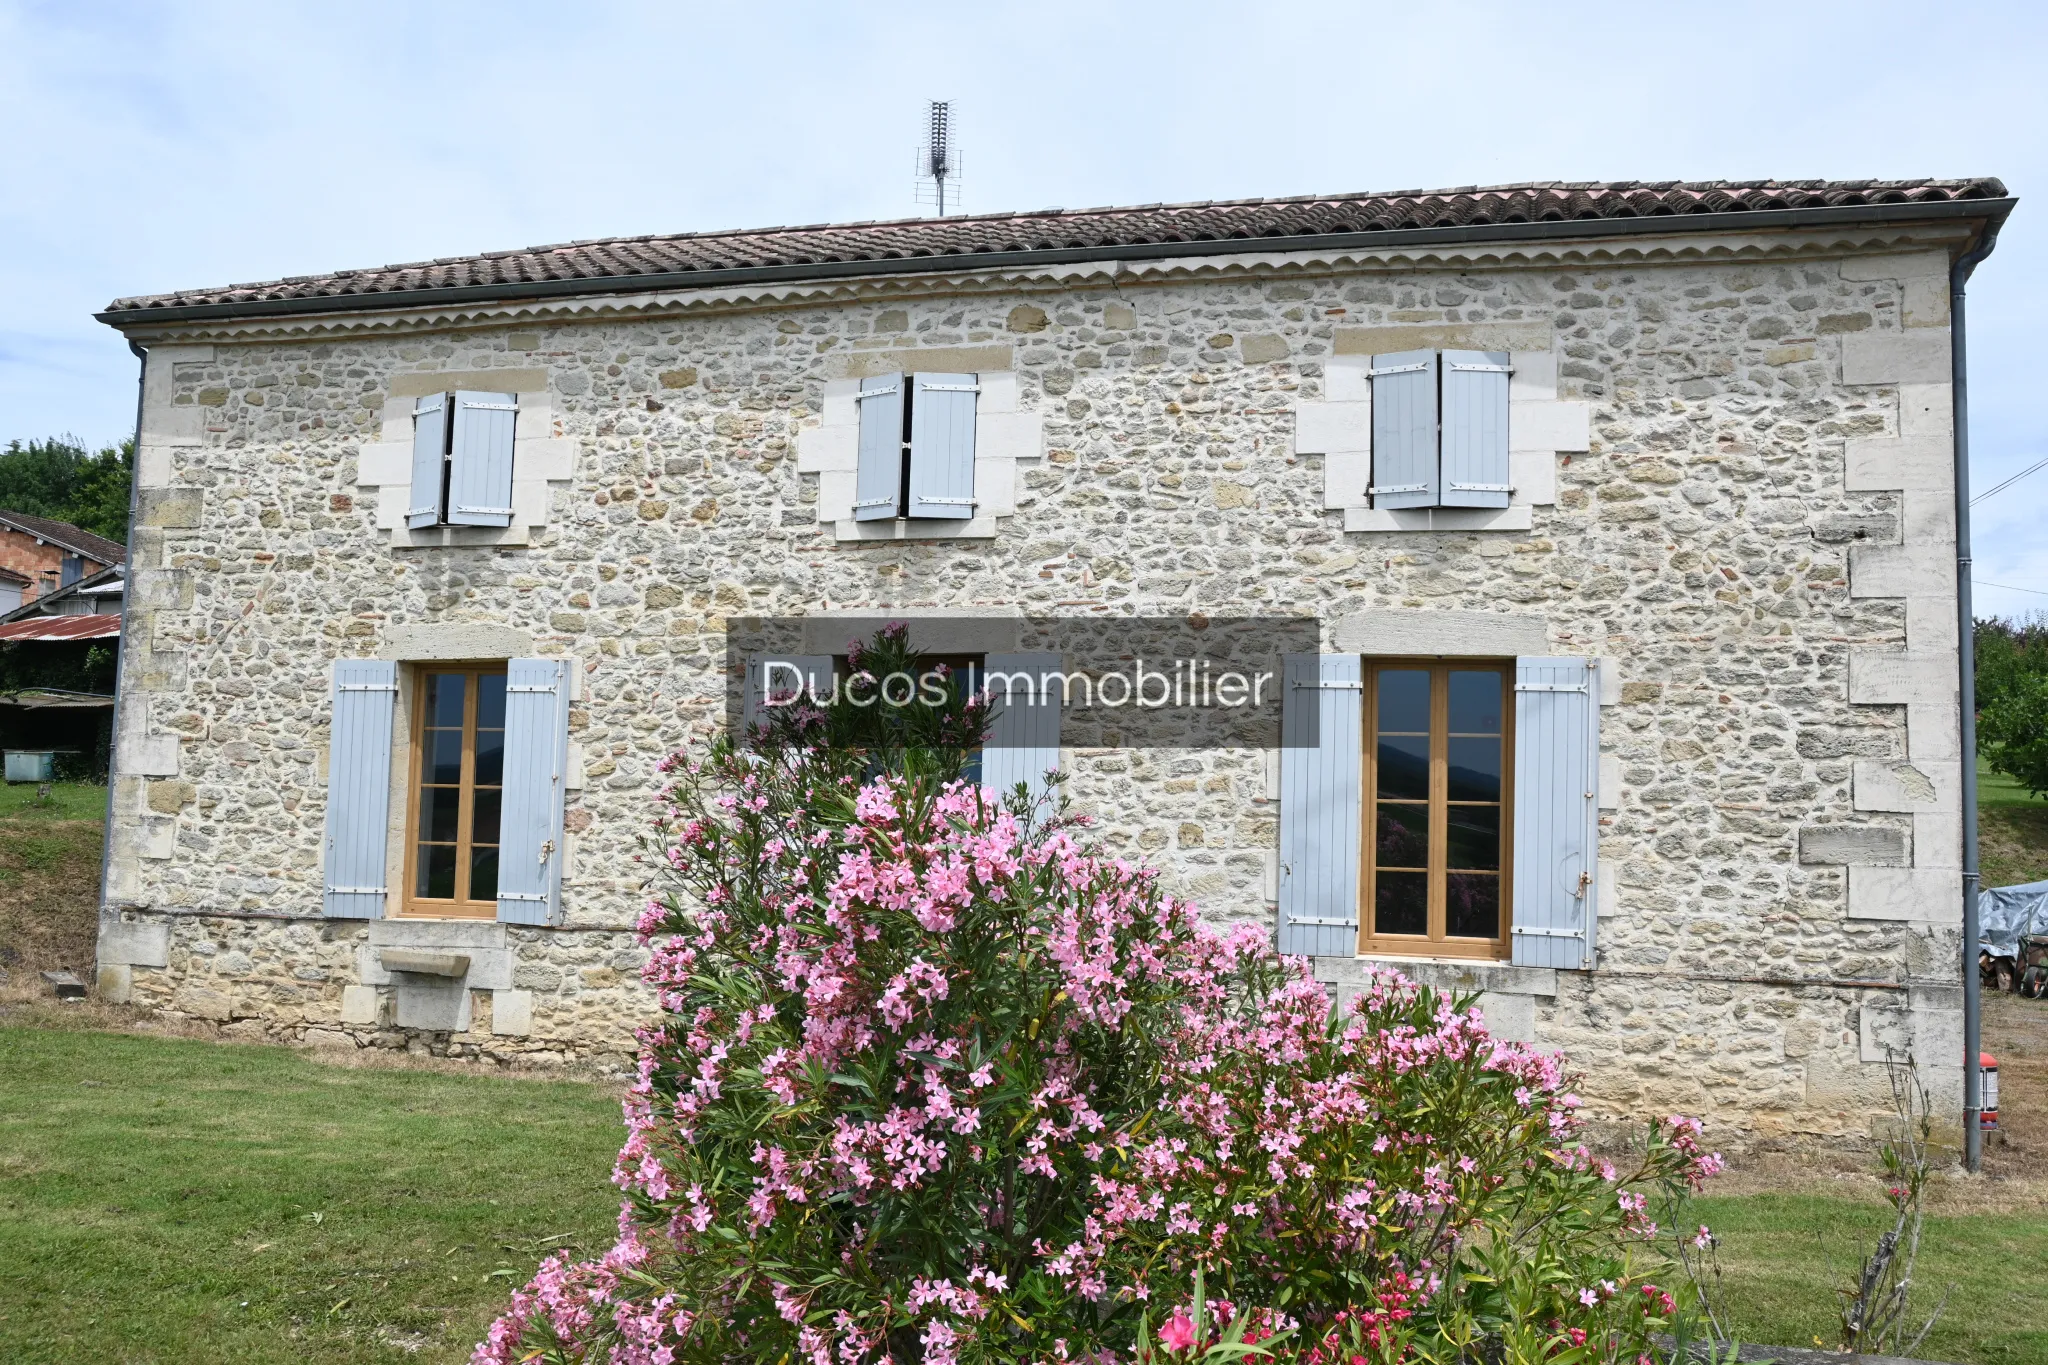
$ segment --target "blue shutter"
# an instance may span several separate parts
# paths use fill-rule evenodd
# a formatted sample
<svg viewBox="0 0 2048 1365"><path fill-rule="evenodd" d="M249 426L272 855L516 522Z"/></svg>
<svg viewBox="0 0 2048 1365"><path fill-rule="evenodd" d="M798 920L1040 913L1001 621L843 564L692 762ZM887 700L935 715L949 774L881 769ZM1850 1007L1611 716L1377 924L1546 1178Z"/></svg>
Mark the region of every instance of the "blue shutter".
<svg viewBox="0 0 2048 1365"><path fill-rule="evenodd" d="M1508 428L1510 359L1508 352L1450 351L1442 352L1441 506L1500 508L1508 506L1510 489Z"/></svg>
<svg viewBox="0 0 2048 1365"><path fill-rule="evenodd" d="M855 496L853 514L856 521L895 519L900 501L904 452L902 440L905 375L893 374L863 380L857 399L860 421Z"/></svg>
<svg viewBox="0 0 2048 1365"><path fill-rule="evenodd" d="M1555 968L1591 968L1594 960L1598 811L1598 683L1590 660L1579 657L1523 657L1516 660L1512 960L1516 965Z"/></svg>
<svg viewBox="0 0 2048 1365"><path fill-rule="evenodd" d="M456 392L455 397L454 430L451 450L447 521L456 525L503 527L510 525L517 395L508 393Z"/></svg>
<svg viewBox="0 0 2048 1365"><path fill-rule="evenodd" d="M1016 653L986 655L983 676L996 711L982 752L982 784L1005 796L1021 781L1034 802L1046 793L1045 772L1059 767L1061 722L1065 690L1057 676L1062 668L1062 655L1054 653Z"/></svg>
<svg viewBox="0 0 2048 1365"><path fill-rule="evenodd" d="M406 519L408 527L417 528L435 525L441 521L443 482L447 429L447 394L433 394L419 399L416 403L411 485Z"/></svg>
<svg viewBox="0 0 2048 1365"><path fill-rule="evenodd" d="M911 376L914 385L908 516L922 518L967 519L975 510L974 471L977 377L972 374L929 373Z"/></svg>
<svg viewBox="0 0 2048 1365"><path fill-rule="evenodd" d="M761 717L768 702L771 686L776 695L796 700L792 695L800 680L806 695L801 699L808 702L814 699L820 706L830 701L833 686L834 662L833 656L768 653L751 655L747 659L743 698L742 727L748 733Z"/></svg>
<svg viewBox="0 0 2048 1365"><path fill-rule="evenodd" d="M1374 508L1389 509L1436 506L1438 501L1438 363L1435 351L1415 351L1372 356L1372 492Z"/></svg>
<svg viewBox="0 0 2048 1365"><path fill-rule="evenodd" d="M1278 949L1283 953L1352 957L1358 952L1359 889L1361 880L1362 758L1362 662L1358 655L1286 655L1283 668Z"/></svg>
<svg viewBox="0 0 2048 1365"><path fill-rule="evenodd" d="M340 660L333 669L324 848L324 914L333 918L383 918L385 908L393 729L397 683L397 664L381 660Z"/></svg>
<svg viewBox="0 0 2048 1365"><path fill-rule="evenodd" d="M569 663L560 659L513 659L507 668L497 919L509 923L546 924L558 922L563 858L563 818L566 788Z"/></svg>

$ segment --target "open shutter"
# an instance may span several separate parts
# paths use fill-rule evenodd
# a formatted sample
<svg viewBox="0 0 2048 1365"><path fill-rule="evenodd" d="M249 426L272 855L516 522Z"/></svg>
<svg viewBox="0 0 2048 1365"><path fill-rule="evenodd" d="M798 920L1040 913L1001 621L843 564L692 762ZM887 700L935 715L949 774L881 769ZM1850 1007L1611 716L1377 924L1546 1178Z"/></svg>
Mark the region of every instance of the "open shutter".
<svg viewBox="0 0 2048 1365"><path fill-rule="evenodd" d="M333 667L327 802L325 821L323 914L339 918L380 918L384 916L394 712L397 687L397 664L381 660L340 660Z"/></svg>
<svg viewBox="0 0 2048 1365"><path fill-rule="evenodd" d="M512 393L464 392L454 394L454 425L451 449L447 521L454 525L509 527L513 510L511 503L517 396Z"/></svg>
<svg viewBox="0 0 2048 1365"><path fill-rule="evenodd" d="M416 528L435 525L441 520L444 466L447 443L448 394L435 394L420 398L416 403L411 485L406 515L407 527Z"/></svg>
<svg viewBox="0 0 2048 1365"><path fill-rule="evenodd" d="M1374 508L1391 509L1438 506L1438 360L1435 351L1414 351L1372 356L1373 473L1371 491Z"/></svg>
<svg viewBox="0 0 2048 1365"><path fill-rule="evenodd" d="M1011 653L986 655L983 677L996 710L982 753L982 784L1005 796L1022 781L1034 802L1046 792L1045 773L1060 766L1060 741L1064 686L1057 676L1062 668L1062 655L1055 653Z"/></svg>
<svg viewBox="0 0 2048 1365"><path fill-rule="evenodd" d="M547 924L558 922L563 861L563 819L566 789L569 663L560 659L512 659L507 668L497 919L508 923Z"/></svg>
<svg viewBox="0 0 2048 1365"><path fill-rule="evenodd" d="M1523 657L1516 660L1512 962L1519 966L1590 968L1594 961L1598 808L1598 687L1592 661L1581 657Z"/></svg>
<svg viewBox="0 0 2048 1365"><path fill-rule="evenodd" d="M744 730L750 732L757 721L762 719L771 700L794 702L799 686L805 693L801 700L808 703L814 699L820 706L830 701L833 686L834 662L833 656L769 653L748 656L743 698L742 722Z"/></svg>
<svg viewBox="0 0 2048 1365"><path fill-rule="evenodd" d="M911 376L914 386L908 516L916 518L971 518L975 510L974 472L977 377L972 374L929 373Z"/></svg>
<svg viewBox="0 0 2048 1365"><path fill-rule="evenodd" d="M1278 948L1288 954L1355 956L1358 946L1362 769L1362 662L1358 655L1286 655L1283 668Z"/></svg>
<svg viewBox="0 0 2048 1365"><path fill-rule="evenodd" d="M895 519L901 496L904 452L903 427L906 377L899 373L863 380L857 399L860 418L854 510L855 521Z"/></svg>
<svg viewBox="0 0 2048 1365"><path fill-rule="evenodd" d="M1508 352L1450 351L1442 352L1441 506L1500 508L1508 506L1510 490L1508 429L1510 358Z"/></svg>

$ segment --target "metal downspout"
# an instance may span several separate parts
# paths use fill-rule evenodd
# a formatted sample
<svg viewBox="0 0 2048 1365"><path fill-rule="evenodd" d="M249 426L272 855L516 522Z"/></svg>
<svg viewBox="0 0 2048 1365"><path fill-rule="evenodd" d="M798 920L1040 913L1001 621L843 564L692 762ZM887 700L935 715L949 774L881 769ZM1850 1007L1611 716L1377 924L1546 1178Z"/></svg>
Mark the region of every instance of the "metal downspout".
<svg viewBox="0 0 2048 1365"><path fill-rule="evenodd" d="M1989 221L1977 244L1954 261L1950 274L1951 343L1956 547L1961 792L1962 938L1964 1121L1964 1166L1971 1173L1982 1169L1981 981L1977 961L1980 937L1976 741L1974 694L1974 639L1965 320L1966 284L1975 267L1993 251L2000 224Z"/></svg>
<svg viewBox="0 0 2048 1365"><path fill-rule="evenodd" d="M113 847L119 747L122 733L122 718L128 691L125 680L130 664L129 637L136 597L135 526L139 504L144 406L148 349L131 338L127 345L138 361L138 386L134 443L131 459L131 492L126 540L127 556L123 566L122 630L117 658L115 702L112 711L100 886L99 919L103 931L111 908L108 885ZM95 951L95 989L97 989L99 963Z"/></svg>

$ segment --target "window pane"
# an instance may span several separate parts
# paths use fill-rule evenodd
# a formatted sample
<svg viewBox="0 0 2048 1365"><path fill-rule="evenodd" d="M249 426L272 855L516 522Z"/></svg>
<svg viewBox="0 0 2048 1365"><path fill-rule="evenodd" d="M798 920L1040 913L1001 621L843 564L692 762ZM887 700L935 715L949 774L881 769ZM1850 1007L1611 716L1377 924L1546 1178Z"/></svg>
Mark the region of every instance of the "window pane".
<svg viewBox="0 0 2048 1365"><path fill-rule="evenodd" d="M506 676L500 675L480 675L477 680L478 696L478 708L477 725L481 728L503 729L505 722L505 696Z"/></svg>
<svg viewBox="0 0 2048 1365"><path fill-rule="evenodd" d="M1428 868L1429 807L1425 804L1380 803L1377 808L1377 827L1375 837L1376 867Z"/></svg>
<svg viewBox="0 0 2048 1365"><path fill-rule="evenodd" d="M1450 738L1448 742L1448 799L1452 801L1483 801L1496 802L1501 799L1501 741L1497 738Z"/></svg>
<svg viewBox="0 0 2048 1365"><path fill-rule="evenodd" d="M1427 931L1427 874L1423 872L1380 872L1376 874L1375 920L1374 933L1381 934L1425 935Z"/></svg>
<svg viewBox="0 0 2048 1365"><path fill-rule="evenodd" d="M436 784L457 785L461 779L462 749L462 733L459 729L453 730L440 729L427 731L423 781Z"/></svg>
<svg viewBox="0 0 2048 1365"><path fill-rule="evenodd" d="M1499 877L1495 875L1467 873L1452 873L1447 878L1446 929L1450 937L1493 939L1500 937Z"/></svg>
<svg viewBox="0 0 2048 1365"><path fill-rule="evenodd" d="M418 847L417 863L416 896L444 899L453 899L457 852L453 845L435 845L423 844Z"/></svg>
<svg viewBox="0 0 2048 1365"><path fill-rule="evenodd" d="M1411 799L1427 799L1429 795L1429 741L1426 735L1388 737L1383 735L1378 739L1378 759L1377 796Z"/></svg>
<svg viewBox="0 0 2048 1365"><path fill-rule="evenodd" d="M1454 806L1447 807L1447 866L1451 868L1497 870L1500 865L1500 808L1496 806Z"/></svg>
<svg viewBox="0 0 2048 1365"><path fill-rule="evenodd" d="M464 721L465 695L467 674L437 674L428 675L426 688L425 723L428 727L451 727L460 730Z"/></svg>
<svg viewBox="0 0 2048 1365"><path fill-rule="evenodd" d="M1494 671L1452 671L1449 676L1448 728L1451 733L1498 734L1501 729L1502 695L1502 674Z"/></svg>
<svg viewBox="0 0 2048 1365"><path fill-rule="evenodd" d="M476 753L473 781L480 786L496 786L502 784L503 762L503 731L478 729L475 737Z"/></svg>
<svg viewBox="0 0 2048 1365"><path fill-rule="evenodd" d="M420 815L419 838L424 841L453 843L458 839L460 788L451 787L422 787L420 794Z"/></svg>
<svg viewBox="0 0 2048 1365"><path fill-rule="evenodd" d="M494 901L497 896L498 866L498 850L494 848L479 848L472 849L471 873L468 899L472 901Z"/></svg>
<svg viewBox="0 0 2048 1365"><path fill-rule="evenodd" d="M477 788L473 797L472 842L480 844L495 844L499 842L501 792L497 789Z"/></svg>
<svg viewBox="0 0 2048 1365"><path fill-rule="evenodd" d="M1378 697L1378 717L1376 729L1380 732L1410 732L1427 733L1430 728L1430 673L1425 670L1382 670L1377 675Z"/></svg>

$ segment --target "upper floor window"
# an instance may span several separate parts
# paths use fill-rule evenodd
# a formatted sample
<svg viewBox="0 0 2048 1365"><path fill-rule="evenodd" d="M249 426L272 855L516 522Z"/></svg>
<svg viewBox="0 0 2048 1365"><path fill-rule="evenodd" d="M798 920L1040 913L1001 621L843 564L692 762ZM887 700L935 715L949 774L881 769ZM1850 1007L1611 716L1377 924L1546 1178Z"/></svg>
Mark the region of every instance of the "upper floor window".
<svg viewBox="0 0 2048 1365"><path fill-rule="evenodd" d="M974 373L897 373L863 380L857 399L860 419L858 458L853 516L856 521L892 519L972 519L975 509L975 455L976 405L980 387Z"/></svg>
<svg viewBox="0 0 2048 1365"><path fill-rule="evenodd" d="M459 391L421 397L415 405L411 497L406 517L408 527L418 528L438 525L504 527L511 525L514 439L518 407L517 394Z"/></svg>
<svg viewBox="0 0 2048 1365"><path fill-rule="evenodd" d="M1375 509L1438 507L1507 508L1511 491L1508 429L1510 357L1506 352L1420 350L1371 356L1372 424L1372 473L1369 491Z"/></svg>

